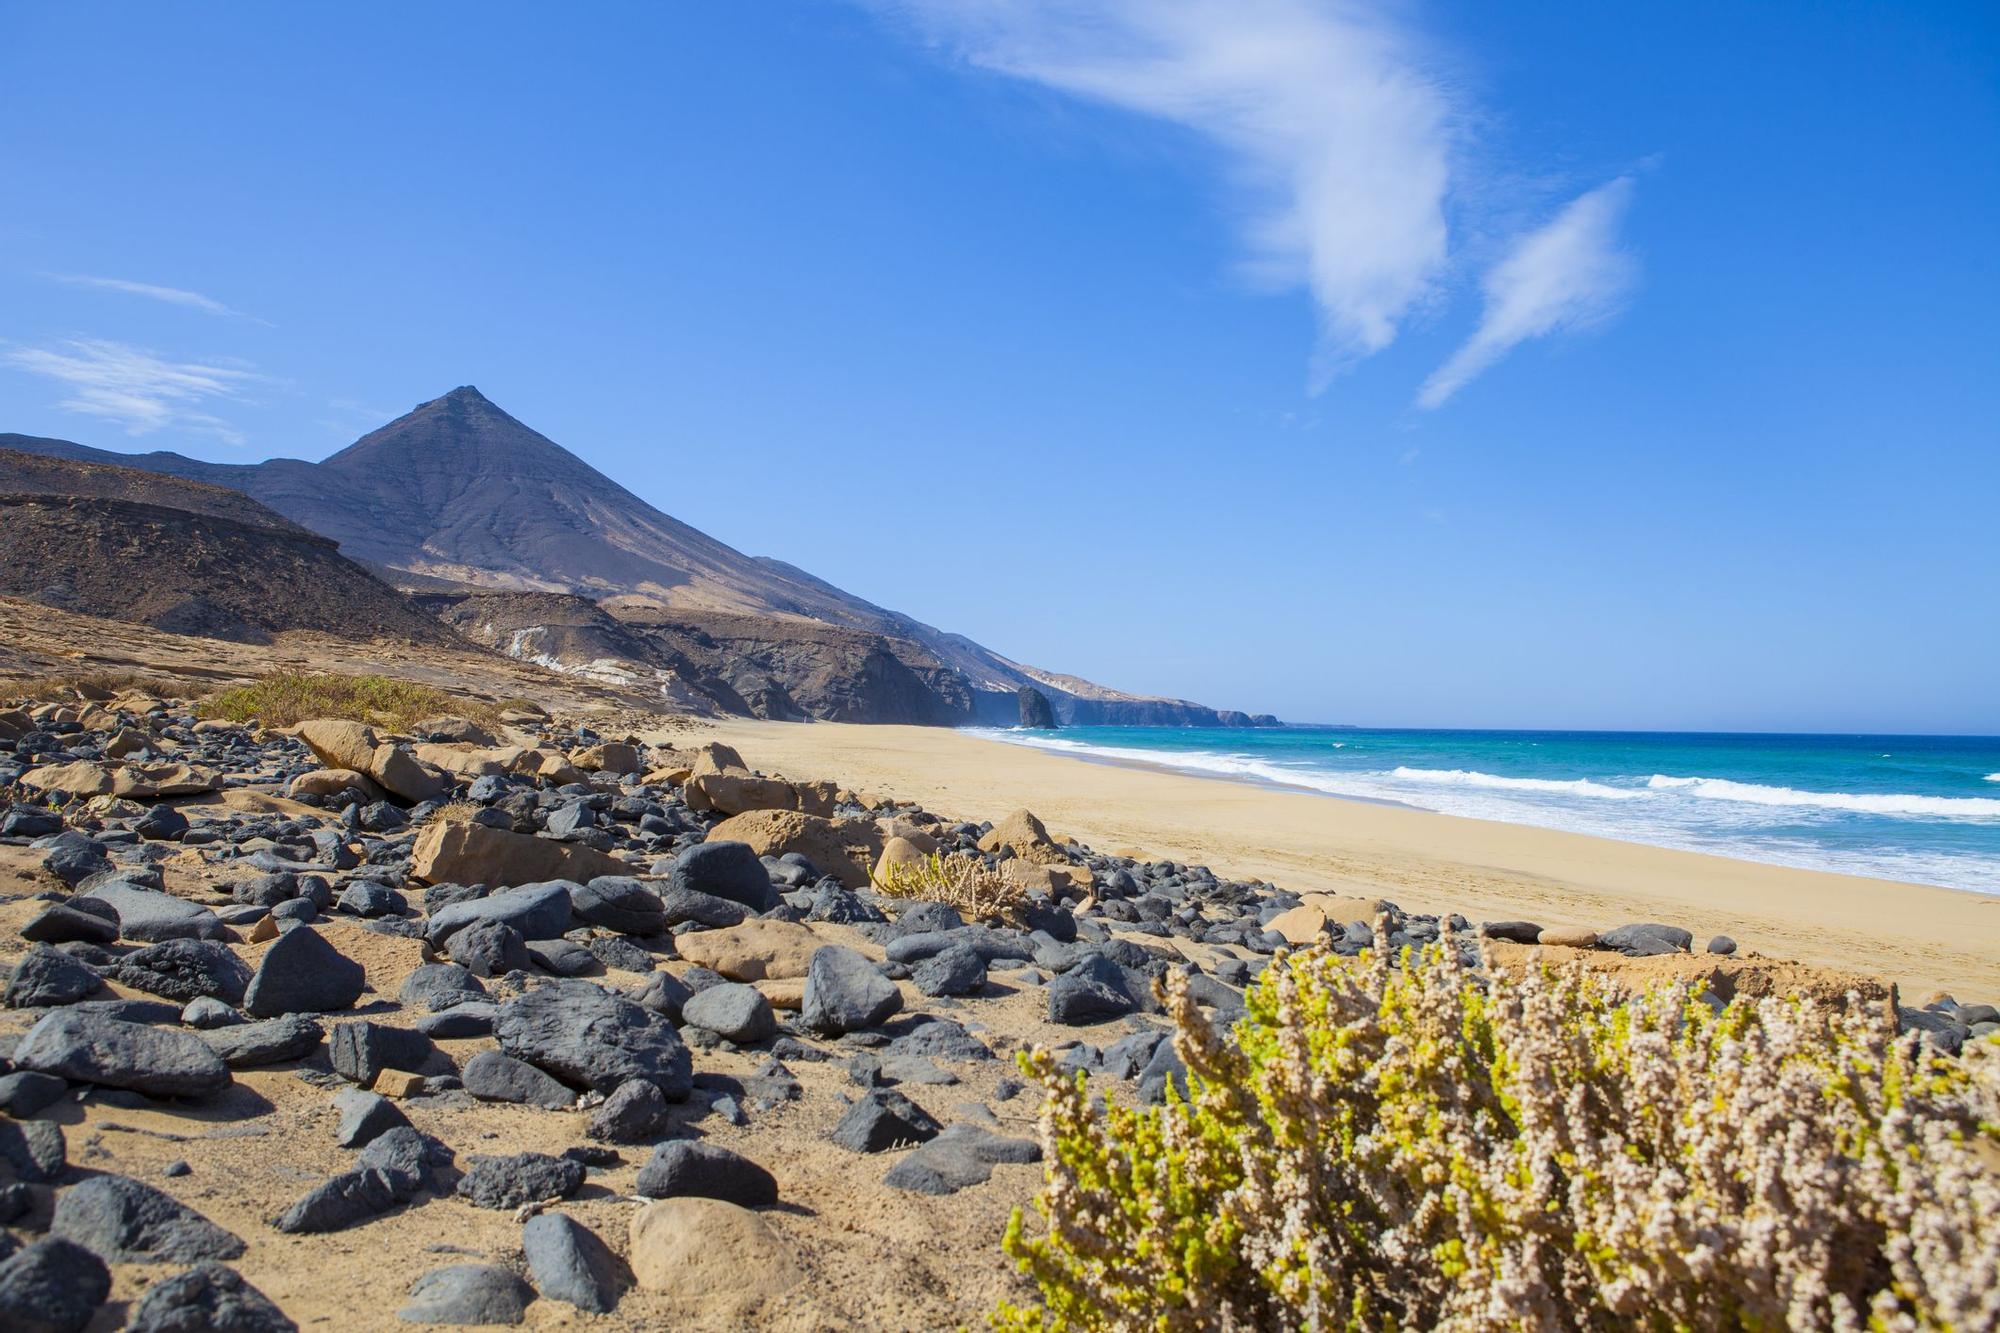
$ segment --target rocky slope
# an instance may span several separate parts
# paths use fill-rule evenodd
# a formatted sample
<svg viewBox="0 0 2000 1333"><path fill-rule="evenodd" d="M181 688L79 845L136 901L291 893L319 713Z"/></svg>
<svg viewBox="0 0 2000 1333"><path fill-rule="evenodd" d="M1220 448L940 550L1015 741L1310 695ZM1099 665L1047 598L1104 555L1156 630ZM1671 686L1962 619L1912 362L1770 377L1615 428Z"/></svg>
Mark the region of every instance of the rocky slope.
<svg viewBox="0 0 2000 1333"><path fill-rule="evenodd" d="M297 537L311 537L315 534L235 489L126 466L59 457L0 447L0 494L88 497L139 502L199 514Z"/></svg>
<svg viewBox="0 0 2000 1333"><path fill-rule="evenodd" d="M648 684L690 711L772 719L949 725L975 721L975 698L961 675L914 642L810 621L624 605L618 615L582 596L541 593L423 595L417 602L474 642L563 673L631 686Z"/></svg>
<svg viewBox="0 0 2000 1333"><path fill-rule="evenodd" d="M1138 696L1015 662L966 639L865 601L784 562L745 555L660 511L511 416L468 385L422 405L319 464L279 458L248 465L214 464L167 453L120 455L60 440L0 435L0 447L89 462L120 464L239 490L313 531L334 539L349 558L422 580L517 591L567 592L687 613L710 612L810 621L882 636L903 666L921 676L942 665L961 679L941 691L970 697L963 718L1008 726L1018 718L1017 689L1028 683L1044 691L1061 721L1201 726L1242 719L1187 701Z"/></svg>
<svg viewBox="0 0 2000 1333"><path fill-rule="evenodd" d="M43 458L23 467L19 456L0 451L0 486L34 487L29 493L0 491L0 592L86 615L136 622L169 632L255 643L287 630L310 630L439 646L459 642L450 630L412 607L403 595L342 556L335 544L230 491L98 465L74 465ZM145 494L202 506L199 511L122 496ZM60 493L68 485L86 493Z"/></svg>

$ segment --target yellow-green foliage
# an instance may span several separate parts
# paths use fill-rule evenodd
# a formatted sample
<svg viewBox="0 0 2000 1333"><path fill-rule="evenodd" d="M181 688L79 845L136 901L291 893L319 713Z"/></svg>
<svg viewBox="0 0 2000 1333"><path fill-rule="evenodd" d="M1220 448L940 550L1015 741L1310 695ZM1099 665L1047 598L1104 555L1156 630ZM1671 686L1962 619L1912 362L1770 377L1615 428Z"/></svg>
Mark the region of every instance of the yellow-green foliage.
<svg viewBox="0 0 2000 1333"><path fill-rule="evenodd" d="M1392 969L1378 956L1351 963L1319 952L1279 959L1251 989L1233 1042L1210 1029L1175 976L1166 989L1190 1092L1159 1107L1094 1106L1082 1077L1063 1078L1046 1051L1022 1057L1044 1088L1042 1226L1016 1213L1004 1244L1039 1296L993 1317L999 1330L1388 1329L1991 1329L2000 1324L2000 1046L1988 1040L1951 1062L1897 1038L1893 1018L1854 1001L1837 1010L1802 1000L1739 1001L1722 1008L1668 984L1629 1001L1581 970L1475 979L1435 945Z"/></svg>
<svg viewBox="0 0 2000 1333"><path fill-rule="evenodd" d="M351 676L327 673L283 671L206 698L198 707L203 716L243 722L258 721L274 728L320 718L344 719L401 729L423 718L454 714L487 726L498 720L491 706L415 682L376 675Z"/></svg>
<svg viewBox="0 0 2000 1333"><path fill-rule="evenodd" d="M916 862L894 865L871 877L876 891L887 897L940 902L954 906L966 920L1018 920L1026 902L1023 889L975 858L958 855L948 857L934 853Z"/></svg>

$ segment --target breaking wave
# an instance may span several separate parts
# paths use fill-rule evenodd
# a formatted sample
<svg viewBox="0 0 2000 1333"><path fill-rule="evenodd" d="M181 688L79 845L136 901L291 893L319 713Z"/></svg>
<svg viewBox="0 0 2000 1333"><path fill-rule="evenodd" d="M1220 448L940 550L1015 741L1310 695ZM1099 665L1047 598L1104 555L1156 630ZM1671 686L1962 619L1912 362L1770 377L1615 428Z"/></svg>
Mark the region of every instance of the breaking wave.
<svg viewBox="0 0 2000 1333"><path fill-rule="evenodd" d="M1707 777L1680 777L1655 774L1647 782L1650 790L1671 791L1704 799L1770 806L1832 810L1877 815L1953 819L2000 819L2000 799L1976 797L1950 797L1892 793L1815 792Z"/></svg>

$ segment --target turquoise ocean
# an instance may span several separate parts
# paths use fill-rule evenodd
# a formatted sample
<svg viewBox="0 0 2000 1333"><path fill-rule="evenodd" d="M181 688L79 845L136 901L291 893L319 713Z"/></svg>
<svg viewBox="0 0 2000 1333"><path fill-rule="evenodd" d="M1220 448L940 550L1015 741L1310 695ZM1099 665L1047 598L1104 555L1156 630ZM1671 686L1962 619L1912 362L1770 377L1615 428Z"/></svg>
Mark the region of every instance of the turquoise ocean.
<svg viewBox="0 0 2000 1333"><path fill-rule="evenodd" d="M1290 726L1258 729L1086 727L1049 731L985 729L995 739L1106 762L1143 763L1209 776L1722 855L1758 861L2000 894L2000 738L1902 736L1414 730Z"/></svg>

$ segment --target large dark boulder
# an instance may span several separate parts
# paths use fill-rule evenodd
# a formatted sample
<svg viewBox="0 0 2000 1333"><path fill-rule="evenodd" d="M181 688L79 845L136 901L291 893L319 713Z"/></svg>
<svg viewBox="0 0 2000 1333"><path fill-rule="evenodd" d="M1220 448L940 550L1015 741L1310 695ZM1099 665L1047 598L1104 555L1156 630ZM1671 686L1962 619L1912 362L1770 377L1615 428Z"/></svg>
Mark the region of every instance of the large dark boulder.
<svg viewBox="0 0 2000 1333"><path fill-rule="evenodd" d="M104 1261L86 1247L59 1237L51 1237L27 1246L0 1263L0 1327L24 1333L82 1333L109 1294L112 1280Z"/></svg>
<svg viewBox="0 0 2000 1333"><path fill-rule="evenodd" d="M584 885L568 886L573 914L581 921L627 935L650 936L662 933L668 924L660 898L652 889L632 876L602 876Z"/></svg>
<svg viewBox="0 0 2000 1333"><path fill-rule="evenodd" d="M50 1233L82 1245L109 1262L190 1264L204 1260L224 1260L239 1257L246 1249L242 1240L161 1191L129 1177L109 1174L92 1177L66 1190L58 1197L50 1224Z"/></svg>
<svg viewBox="0 0 2000 1333"><path fill-rule="evenodd" d="M274 1303L232 1269L210 1261L150 1284L125 1326L122 1333L276 1333L296 1333L297 1325Z"/></svg>
<svg viewBox="0 0 2000 1333"><path fill-rule="evenodd" d="M1053 730L1059 726L1048 697L1033 686L1024 684L1017 691L1019 710L1019 726L1023 728Z"/></svg>
<svg viewBox="0 0 2000 1333"><path fill-rule="evenodd" d="M637 1176L636 1193L652 1199L686 1196L716 1198L748 1208L767 1207L779 1201L775 1178L762 1166L718 1145L684 1140L673 1140L659 1145Z"/></svg>
<svg viewBox="0 0 2000 1333"><path fill-rule="evenodd" d="M204 996L213 997L233 1006L242 1002L252 976L251 971L226 945L214 940L176 939L147 946L123 958L114 976L124 985L185 1003Z"/></svg>
<svg viewBox="0 0 2000 1333"><path fill-rule="evenodd" d="M541 1298L563 1301L591 1313L608 1313L615 1308L624 1287L630 1283L629 1270L601 1238L573 1218L558 1212L543 1212L529 1219L523 1228L522 1246L528 1269Z"/></svg>
<svg viewBox="0 0 2000 1333"><path fill-rule="evenodd" d="M232 1081L227 1065L201 1038L186 1032L157 1029L73 1009L48 1014L29 1031L12 1056L15 1066L81 1082L123 1088L157 1097L203 1097L218 1092Z"/></svg>
<svg viewBox="0 0 2000 1333"><path fill-rule="evenodd" d="M545 985L508 1001L501 1008L494 1030L504 1052L546 1071L571 1086L608 1093L630 1078L642 1078L655 1083L669 1100L684 1101L692 1089L692 1066L689 1051L667 1019L631 1001L585 981L564 980Z"/></svg>
<svg viewBox="0 0 2000 1333"><path fill-rule="evenodd" d="M33 1008L63 1006L76 1003L97 991L103 982L95 971L63 951L45 944L36 944L16 965L4 992L5 1005L15 1008Z"/></svg>
<svg viewBox="0 0 2000 1333"><path fill-rule="evenodd" d="M260 1022L223 1027L202 1032L200 1039L231 1069L255 1067L303 1059L316 1049L325 1035L320 1024L305 1016L293 1014Z"/></svg>
<svg viewBox="0 0 2000 1333"><path fill-rule="evenodd" d="M878 1025L902 1008L901 990L862 954L845 946L827 945L816 950L809 961L800 1017L805 1026L824 1035L835 1036Z"/></svg>
<svg viewBox="0 0 2000 1333"><path fill-rule="evenodd" d="M673 887L735 902L754 912L765 912L777 904L777 892L759 855L747 843L720 840L696 844L681 850L672 866L670 882Z"/></svg>
<svg viewBox="0 0 2000 1333"><path fill-rule="evenodd" d="M551 939L560 937L571 927L571 891L579 886L569 881L558 880L523 885L447 906L430 917L425 930L427 941L435 947L446 946L454 934L477 921L490 920L504 924L525 939Z"/></svg>

